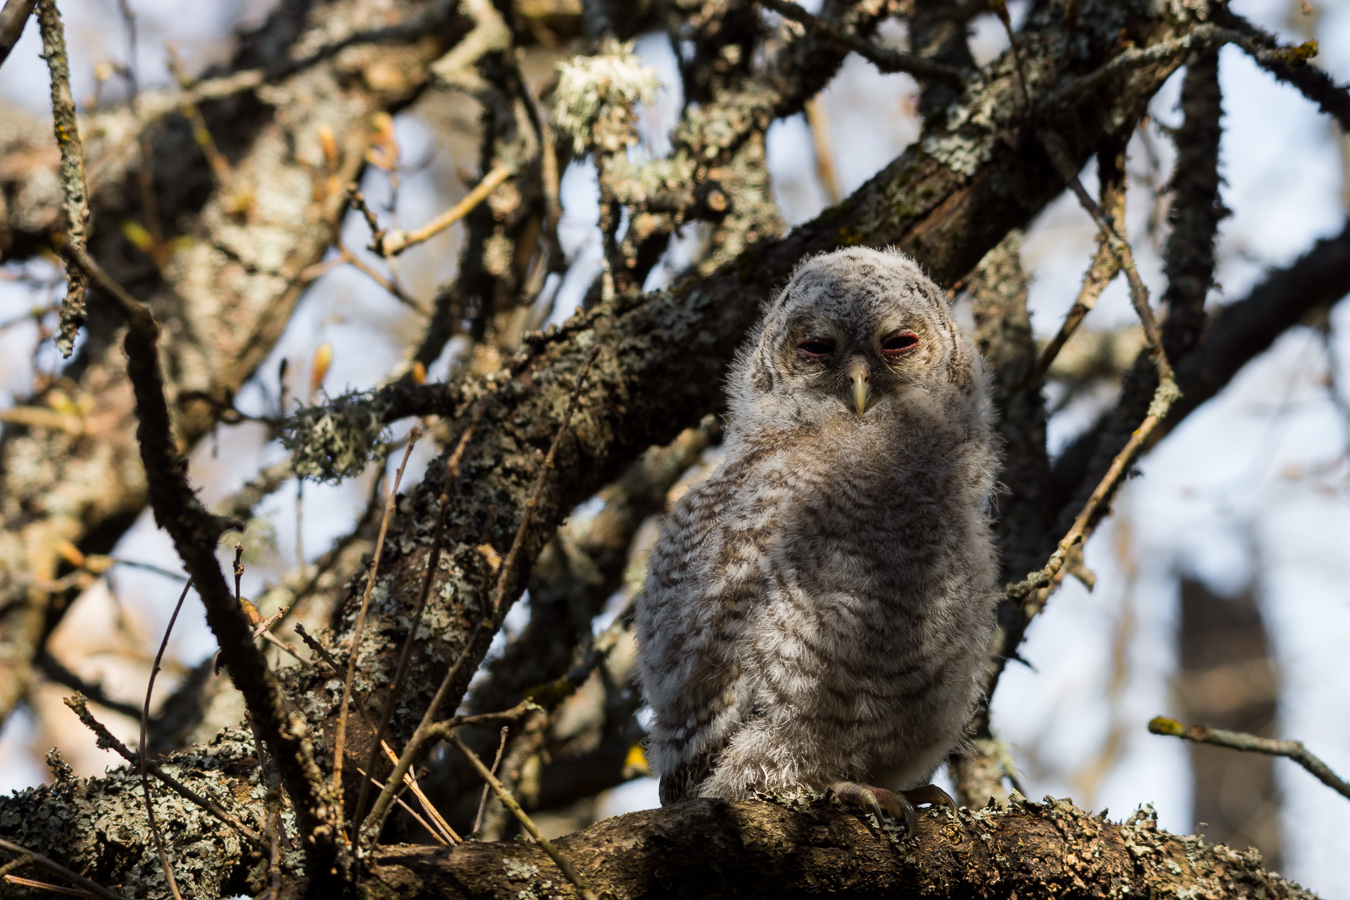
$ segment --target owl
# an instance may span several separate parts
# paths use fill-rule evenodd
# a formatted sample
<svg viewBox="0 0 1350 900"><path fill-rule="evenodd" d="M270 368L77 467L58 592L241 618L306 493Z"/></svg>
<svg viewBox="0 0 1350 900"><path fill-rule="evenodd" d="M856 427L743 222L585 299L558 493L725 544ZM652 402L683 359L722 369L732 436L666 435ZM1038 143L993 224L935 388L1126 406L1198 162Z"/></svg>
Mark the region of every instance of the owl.
<svg viewBox="0 0 1350 900"><path fill-rule="evenodd" d="M901 252L853 248L812 257L798 267L734 362L728 383L730 415L720 467L676 502L653 549L636 616L640 681L655 716L646 746L663 805L694 797L745 799L762 790L788 795L829 790L848 803L906 819L913 834L916 803L951 800L927 780L962 735L976 702L993 623L996 565L988 512L999 460L981 358L949 314L944 294Z"/></svg>

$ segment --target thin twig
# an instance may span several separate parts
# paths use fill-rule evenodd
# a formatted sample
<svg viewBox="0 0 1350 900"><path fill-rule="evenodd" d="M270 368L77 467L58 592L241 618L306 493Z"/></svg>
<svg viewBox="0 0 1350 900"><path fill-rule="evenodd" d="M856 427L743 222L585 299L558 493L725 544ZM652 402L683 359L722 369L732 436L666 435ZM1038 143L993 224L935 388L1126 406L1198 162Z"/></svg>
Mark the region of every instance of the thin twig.
<svg viewBox="0 0 1350 900"><path fill-rule="evenodd" d="M989 6L1001 23L1009 40L1017 79L1022 94L1024 111L1029 111L1031 106L1031 99L1020 48L1015 31L1012 26L1011 19L1006 0L989 0Z"/></svg>
<svg viewBox="0 0 1350 900"><path fill-rule="evenodd" d="M3 876L5 882L67 896L94 899L96 895L82 889L72 888L13 875L7 874Z"/></svg>
<svg viewBox="0 0 1350 900"><path fill-rule="evenodd" d="M1029 600L1032 594L1057 583L1067 562L1087 538L1101 508L1113 496L1138 454L1167 415L1172 405L1181 395L1165 353L1149 303L1147 290L1139 276L1128 244L1116 231L1112 222L1084 189L1057 136L1043 132L1042 142L1064 179L1097 224L1103 238L1112 249L1129 281L1131 300L1143 325L1148 344L1148 351L1157 369L1158 385L1144 419L1115 457L1045 566L1005 590L1005 597L1022 604L1033 604L1026 613L1035 615L1034 601Z"/></svg>
<svg viewBox="0 0 1350 900"><path fill-rule="evenodd" d="M1246 733L1213 728L1203 725L1197 725L1187 728L1174 719L1160 716L1149 721L1148 730L1153 734L1178 737L1184 740L1239 750L1289 758L1341 795L1350 800L1350 784L1338 776L1318 757L1306 749L1301 741L1264 738Z"/></svg>
<svg viewBox="0 0 1350 900"><path fill-rule="evenodd" d="M471 634L469 639L455 664L445 676L423 714L421 721L399 757L385 787L375 801L369 817L376 824L371 831L371 841L377 839L385 818L389 812L395 786L411 768L412 762L425 740L418 735L424 735L436 718L441 704L448 693L482 626L483 620L479 620ZM463 457L486 411L486 404L481 400L474 405L472 416L447 464L445 482L448 487L456 480Z"/></svg>
<svg viewBox="0 0 1350 900"><path fill-rule="evenodd" d="M1101 294L1120 271L1119 259L1105 236L1099 229L1096 251L1084 276L1079 293L1056 334L1042 350L1036 364L1021 386L1023 388L1041 382L1062 349L1094 306ZM1111 185L1103 178L1101 186L1101 202L1117 229L1123 228L1125 204L1125 183L1123 178Z"/></svg>
<svg viewBox="0 0 1350 900"><path fill-rule="evenodd" d="M869 61L883 73L907 73L918 79L932 80L959 88L965 87L968 73L962 69L936 62L916 54L879 46L843 31L788 0L758 0L760 5L804 26L809 34L818 36L858 54Z"/></svg>
<svg viewBox="0 0 1350 900"><path fill-rule="evenodd" d="M89 257L83 248L59 236L55 242L68 263L76 265L107 295L127 322L124 344L138 422L137 437L142 464L148 474L148 499L157 523L168 532L196 588L231 678L244 698L253 724L271 746L296 815L297 825L306 838L303 845L307 873L313 884L334 887L345 867L346 847L339 842L339 805L328 788L314 756L308 728L289 705L263 652L255 645L247 619L227 584L214 550L221 533L236 524L210 514L197 498L175 439L158 348L160 329L149 307L130 294Z"/></svg>
<svg viewBox="0 0 1350 900"><path fill-rule="evenodd" d="M36 9L45 59L50 72L53 127L61 158L60 170L64 197L63 204L67 227L66 239L83 252L86 240L85 229L89 213L83 149L78 127L75 105L69 83L69 64L61 19L54 0L38 0ZM65 358L71 355L78 332L86 319L85 302L88 280L80 268L67 265L67 291L61 307L60 326L56 345Z"/></svg>
<svg viewBox="0 0 1350 900"><path fill-rule="evenodd" d="M33 857L26 855L22 855L16 857L1 865L0 866L0 876L4 876L27 865L33 861Z"/></svg>
<svg viewBox="0 0 1350 900"><path fill-rule="evenodd" d="M508 757L503 782L508 790L512 789L510 773L520 773L531 760L542 753L567 700L587 681L593 671L605 660L624 634L631 629L634 617L635 602L631 597L624 609L610 624L580 655L575 665L562 677L529 690L526 701L506 713L521 711L524 722ZM439 728L447 737L458 725L475 724L464 720L471 718L488 718L481 717L457 717L461 721L441 723ZM490 833L497 833L504 824L495 815L487 827ZM476 822L474 831L481 838L483 833ZM494 763L492 771L495 775L499 767Z"/></svg>
<svg viewBox="0 0 1350 900"><path fill-rule="evenodd" d="M427 831L433 839L443 846L448 846L458 842L448 841L438 827L434 827L400 797L396 795L394 802L407 813ZM357 772L377 788L383 789L384 784L372 777L364 770L358 767ZM405 778L405 783L412 789L417 783L410 772Z"/></svg>
<svg viewBox="0 0 1350 900"><path fill-rule="evenodd" d="M337 245L341 260L349 264L367 276L399 302L425 316L431 315L432 311L423 303L410 295L397 284L384 276L359 257L339 239Z"/></svg>
<svg viewBox="0 0 1350 900"><path fill-rule="evenodd" d="M470 764L491 788L501 802L515 816L522 826L550 857L586 900L597 900L596 896L577 870L558 851L543 835L535 824L501 783L473 752L456 734L450 734L448 740L463 754Z"/></svg>
<svg viewBox="0 0 1350 900"><path fill-rule="evenodd" d="M479 834L486 806L488 796L491 789L489 785L485 782L472 828L472 836L476 839ZM501 726L499 745L496 752L493 763L490 769L490 773L495 776L502 758L510 731L509 726Z"/></svg>
<svg viewBox="0 0 1350 900"><path fill-rule="evenodd" d="M13 853L30 857L32 862L51 872L67 879L92 894L107 900L126 900L119 895L55 862L47 857L23 846L0 838L0 848ZM6 875L6 879L14 880L16 876Z"/></svg>
<svg viewBox="0 0 1350 900"><path fill-rule="evenodd" d="M399 485L414 446L421 432L415 425L410 433L408 443L387 499L373 554L369 566L361 605L353 631L352 645L349 657L342 698L339 709L334 748L332 783L334 791L340 795L347 722L347 712L351 697L364 626L390 521L397 503Z"/></svg>
<svg viewBox="0 0 1350 900"><path fill-rule="evenodd" d="M438 499L439 511L422 583L407 630L407 635L400 652L393 681L386 695L385 701L366 762L366 771L372 774L396 705L400 696L427 601L439 570L439 561L443 548L444 534L451 507L451 499L448 493L442 493ZM353 817L354 828L359 829L369 795L371 778L363 782Z"/></svg>
<svg viewBox="0 0 1350 900"><path fill-rule="evenodd" d="M146 808L148 826L155 840L157 851L169 889L175 900L182 900L163 839L162 834L156 823L147 770L147 755L149 711L156 677L159 672L168 641L184 602L191 588L191 581L184 586L176 603L157 652L148 680L146 695L140 718L139 755L140 759L139 772ZM238 553L242 550L241 546L236 555L236 570L239 570ZM236 595L238 581L236 576Z"/></svg>
<svg viewBox="0 0 1350 900"><path fill-rule="evenodd" d="M812 134L815 166L818 179L824 188L830 204L838 204L842 197L833 160L833 155L829 137L828 121L819 94L804 103L803 110Z"/></svg>
<svg viewBox="0 0 1350 900"><path fill-rule="evenodd" d="M599 344L592 351L584 364L571 393L559 428L555 435L524 510L515 536L501 567L491 598L495 623L504 615L503 601L510 576L514 573L514 568L527 531L530 526L544 486L547 474L551 471L563 436L568 428L586 378L601 349Z"/></svg>
<svg viewBox="0 0 1350 900"><path fill-rule="evenodd" d="M430 819L437 825L436 829L427 826L432 835L443 844L455 844L462 843L462 839L446 821L422 790L410 771L404 779L409 788L417 798ZM304 642L340 677L343 673L339 664L326 648L305 630L302 624L297 623L294 628ZM374 734L376 730L375 723L358 698L355 708L369 731ZM397 763L398 758L386 742L381 742L381 747L391 762ZM421 823L422 818L413 813ZM377 786L383 788L383 784L377 782ZM399 804L407 808L400 799Z"/></svg>
<svg viewBox="0 0 1350 900"><path fill-rule="evenodd" d="M504 593L542 491L547 473L551 470L561 438L568 428L585 380L601 348L597 346L591 353L578 376L562 419L528 500L511 547L499 571L499 576L490 598L490 612L476 623L455 663L446 674L403 751L387 785L374 804L368 820L375 824L367 830L372 842L376 839L390 810L393 788L411 767L413 759L429 739L441 705L449 693L486 623L490 621L494 630L500 627ZM458 456L468 444L462 439L456 451L454 470L458 471ZM479 402L476 415L481 416L485 406Z"/></svg>
<svg viewBox="0 0 1350 900"><path fill-rule="evenodd" d="M214 816L249 841L261 845L262 839L260 835L218 804L190 788L173 776L152 760L146 760L146 769L169 788L193 804ZM122 757L130 764L139 767L143 754L133 751L113 735L109 729L95 718L89 710L84 697L80 694L65 698L64 702L96 736L99 749L111 749Z"/></svg>
<svg viewBox="0 0 1350 900"><path fill-rule="evenodd" d="M539 707L537 703L530 699L525 699L510 709L497 712L459 715L438 723L434 727L446 732L462 727L517 721L525 715Z"/></svg>
<svg viewBox="0 0 1350 900"><path fill-rule="evenodd" d="M1042 133L1043 142L1068 185L1097 225L1101 236L1111 248L1129 284L1131 301L1143 327L1150 354L1158 370L1160 383L1172 381L1172 370L1164 352L1159 331L1149 303L1148 291L1138 273L1129 244L1117 230L1115 224L1084 188L1057 137L1048 133Z"/></svg>
<svg viewBox="0 0 1350 900"><path fill-rule="evenodd" d="M429 239L466 215L487 198L496 187L515 174L514 168L500 163L486 175L465 197L440 216L421 228L410 231L399 229L387 234L376 232L369 249L384 257L397 256L409 248Z"/></svg>

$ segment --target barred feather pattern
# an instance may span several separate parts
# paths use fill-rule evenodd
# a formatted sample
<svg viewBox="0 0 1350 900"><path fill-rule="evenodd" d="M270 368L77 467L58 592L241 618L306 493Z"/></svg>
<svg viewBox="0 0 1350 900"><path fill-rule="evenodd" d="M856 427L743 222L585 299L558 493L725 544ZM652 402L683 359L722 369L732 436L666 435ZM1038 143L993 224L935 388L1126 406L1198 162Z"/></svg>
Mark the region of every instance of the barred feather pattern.
<svg viewBox="0 0 1350 900"><path fill-rule="evenodd" d="M640 679L655 716L646 749L665 804L696 796L741 799L756 791L806 792L847 780L900 790L923 784L958 742L975 704L992 627L996 566L988 512L998 461L981 361L971 341L955 326L941 291L900 252L853 248L808 259L767 307L760 325L734 362L728 387L731 413L721 466L677 501L651 554L646 585L637 607ZM855 405L859 371L870 389L865 412Z"/></svg>

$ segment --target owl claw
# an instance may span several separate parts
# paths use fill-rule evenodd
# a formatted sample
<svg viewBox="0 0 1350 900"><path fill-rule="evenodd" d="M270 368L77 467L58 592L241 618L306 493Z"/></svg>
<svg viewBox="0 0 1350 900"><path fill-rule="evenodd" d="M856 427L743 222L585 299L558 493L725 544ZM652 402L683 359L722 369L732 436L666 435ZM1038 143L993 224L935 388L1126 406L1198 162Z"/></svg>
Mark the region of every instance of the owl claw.
<svg viewBox="0 0 1350 900"><path fill-rule="evenodd" d="M950 795L941 788L933 784L929 784L907 790L902 792L911 804L918 805L943 805L947 807L955 818L959 821L958 806Z"/></svg>
<svg viewBox="0 0 1350 900"><path fill-rule="evenodd" d="M862 809L873 814L879 826L883 823L886 815L893 819L904 819L907 836L914 836L917 828L917 814L914 806L904 794L853 782L840 781L830 787L830 792L842 802Z"/></svg>
<svg viewBox="0 0 1350 900"><path fill-rule="evenodd" d="M904 819L907 837L915 835L917 828L916 805L945 805L960 823L955 802L945 791L935 785L926 785L904 791L896 792L848 781L840 781L830 787L830 792L842 802L853 805L873 814L879 824L883 822L883 812L895 820Z"/></svg>

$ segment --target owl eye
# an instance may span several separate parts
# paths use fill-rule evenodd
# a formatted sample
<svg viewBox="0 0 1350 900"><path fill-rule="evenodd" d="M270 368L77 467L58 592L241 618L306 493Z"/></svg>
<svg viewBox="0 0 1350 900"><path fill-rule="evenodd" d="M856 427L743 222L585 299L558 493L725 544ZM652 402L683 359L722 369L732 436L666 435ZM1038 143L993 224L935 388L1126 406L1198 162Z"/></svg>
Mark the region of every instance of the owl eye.
<svg viewBox="0 0 1350 900"><path fill-rule="evenodd" d="M894 358L902 355L916 348L920 342L917 334L907 331L898 331L886 337L881 343L881 349L886 356Z"/></svg>
<svg viewBox="0 0 1350 900"><path fill-rule="evenodd" d="M818 338L806 338L797 343L797 349L807 357L815 359L822 359L832 354L835 349L834 343L828 339Z"/></svg>

